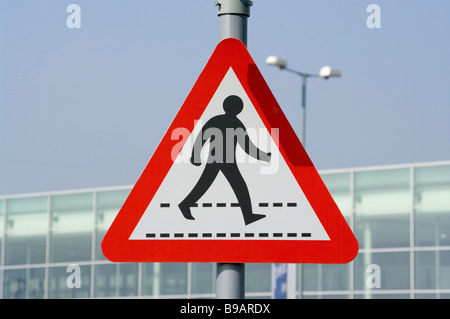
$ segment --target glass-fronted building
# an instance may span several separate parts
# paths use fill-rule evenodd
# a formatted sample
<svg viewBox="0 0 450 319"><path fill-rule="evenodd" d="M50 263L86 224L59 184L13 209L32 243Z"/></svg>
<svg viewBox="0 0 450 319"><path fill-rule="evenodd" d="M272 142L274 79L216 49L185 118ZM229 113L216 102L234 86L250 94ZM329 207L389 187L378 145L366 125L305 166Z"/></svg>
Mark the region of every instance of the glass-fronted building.
<svg viewBox="0 0 450 319"><path fill-rule="evenodd" d="M450 162L431 163L322 171L321 176L359 241L360 249L355 261L342 265L312 264L296 265L296 298L450 298ZM215 298L216 264L204 263L111 263L103 256L100 246L102 238L131 190L132 186L9 196L0 197L0 298L107 298L118 297L137 298ZM272 264L246 264L246 297L251 298L272 298ZM72 269L70 265L76 265L79 277L79 289L70 284Z"/></svg>

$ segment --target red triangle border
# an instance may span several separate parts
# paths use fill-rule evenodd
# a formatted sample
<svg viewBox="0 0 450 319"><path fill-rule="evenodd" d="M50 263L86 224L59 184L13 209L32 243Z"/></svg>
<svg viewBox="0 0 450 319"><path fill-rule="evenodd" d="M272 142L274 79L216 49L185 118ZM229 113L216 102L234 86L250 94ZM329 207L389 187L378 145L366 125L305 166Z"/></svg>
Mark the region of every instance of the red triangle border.
<svg viewBox="0 0 450 319"><path fill-rule="evenodd" d="M244 44L239 40L230 38L220 41L162 140L103 239L102 250L105 257L114 262L192 262L249 263L347 263L354 259L358 251L358 242L326 187L257 67ZM182 126L192 132L195 120L199 119L231 66L269 132L271 128L279 128L280 134L278 144L279 150L318 217L329 237L330 241L316 240L196 240L191 239L161 240L128 240L131 234L172 166L171 152L174 145L180 142L171 139L171 131Z"/></svg>

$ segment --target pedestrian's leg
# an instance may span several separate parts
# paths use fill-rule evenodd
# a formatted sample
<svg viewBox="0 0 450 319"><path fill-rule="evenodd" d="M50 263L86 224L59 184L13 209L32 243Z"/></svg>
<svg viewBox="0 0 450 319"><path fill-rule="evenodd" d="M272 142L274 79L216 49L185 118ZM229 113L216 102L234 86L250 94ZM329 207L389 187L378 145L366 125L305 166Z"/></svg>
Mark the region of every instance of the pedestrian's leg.
<svg viewBox="0 0 450 319"><path fill-rule="evenodd" d="M248 188L236 164L224 164L221 169L231 186L238 200L243 216L246 225L247 225L265 217L265 215L257 214L253 214L251 200Z"/></svg>
<svg viewBox="0 0 450 319"><path fill-rule="evenodd" d="M206 192L209 188L217 176L219 170L215 164L207 164L203 172L195 186L182 202L178 205L183 215L187 219L193 220L195 219L192 215L190 209Z"/></svg>

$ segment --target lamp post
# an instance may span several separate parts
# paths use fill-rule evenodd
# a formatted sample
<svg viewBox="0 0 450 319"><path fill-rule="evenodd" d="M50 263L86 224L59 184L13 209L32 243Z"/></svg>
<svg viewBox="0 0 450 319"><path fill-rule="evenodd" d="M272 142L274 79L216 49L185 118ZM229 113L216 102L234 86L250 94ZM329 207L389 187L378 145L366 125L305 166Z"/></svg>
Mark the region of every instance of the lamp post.
<svg viewBox="0 0 450 319"><path fill-rule="evenodd" d="M281 70L285 70L298 75L302 77L302 95L301 102L302 118L301 137L301 141L304 147L306 147L305 139L306 123L306 85L308 77L320 77L326 79L333 77L338 77L342 75L339 70L331 68L330 66L325 66L320 69L319 74L311 74L294 70L287 67L288 63L285 59L275 56L269 56L266 60L266 64L279 67ZM296 293L295 289L297 280L297 265L292 264L288 264L287 269L287 276L286 280L287 286L287 298L295 298ZM299 293L301 298L301 283L299 283ZM301 265L298 266L300 273L301 271Z"/></svg>
<svg viewBox="0 0 450 319"><path fill-rule="evenodd" d="M338 77L342 75L339 70L331 68L330 66L325 66L320 69L319 74L311 74L294 70L287 67L287 60L276 56L269 56L266 60L266 64L279 67L281 70L285 70L298 75L302 77L302 99L301 104L302 116L301 141L304 147L306 146L305 140L306 120L306 86L307 78L312 77L320 77L326 79L333 77Z"/></svg>

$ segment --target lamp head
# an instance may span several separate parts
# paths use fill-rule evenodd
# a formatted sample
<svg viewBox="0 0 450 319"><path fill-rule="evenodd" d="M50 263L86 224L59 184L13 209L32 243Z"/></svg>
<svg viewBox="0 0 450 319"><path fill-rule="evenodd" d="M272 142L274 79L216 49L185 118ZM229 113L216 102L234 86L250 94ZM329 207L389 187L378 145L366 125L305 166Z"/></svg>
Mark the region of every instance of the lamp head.
<svg viewBox="0 0 450 319"><path fill-rule="evenodd" d="M266 64L276 66L280 68L281 69L283 69L287 67L287 60L276 56L268 56L266 60Z"/></svg>
<svg viewBox="0 0 450 319"><path fill-rule="evenodd" d="M321 68L319 72L319 76L324 78L327 79L330 77L338 77L342 75L338 69L334 69L329 66L325 66Z"/></svg>

